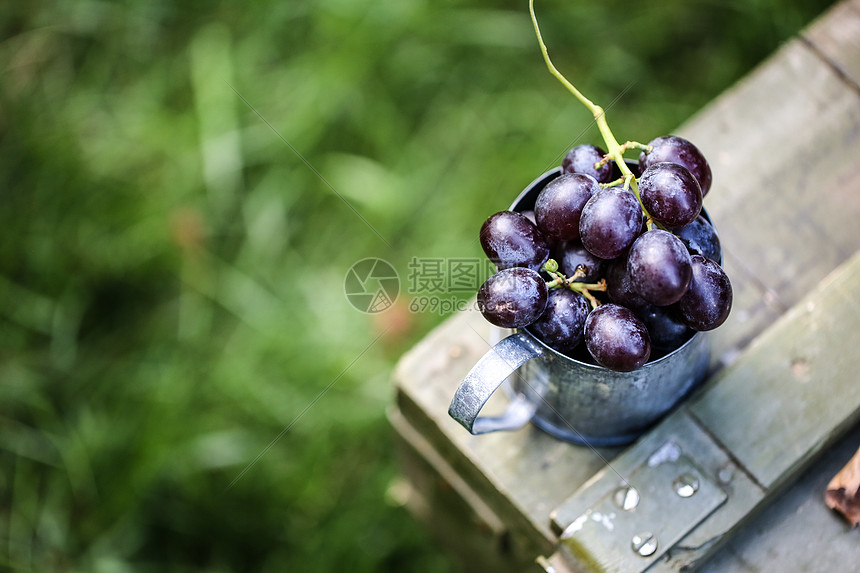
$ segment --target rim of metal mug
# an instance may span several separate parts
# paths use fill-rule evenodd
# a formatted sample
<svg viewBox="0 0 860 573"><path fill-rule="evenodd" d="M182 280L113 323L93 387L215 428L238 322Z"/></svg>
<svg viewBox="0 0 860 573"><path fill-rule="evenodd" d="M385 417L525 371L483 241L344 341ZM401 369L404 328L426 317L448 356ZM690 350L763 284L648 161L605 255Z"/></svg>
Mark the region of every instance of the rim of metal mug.
<svg viewBox="0 0 860 573"><path fill-rule="evenodd" d="M571 357L552 348L542 341L525 327L513 330L518 331L523 331L529 336L532 342L540 346L543 351L547 351L553 354L558 358L574 362L581 366L606 371L605 367L599 365L581 361ZM659 363L672 357L689 345L696 339L706 333L697 331L680 346L674 350L654 360L650 360L640 367L637 371Z"/></svg>
<svg viewBox="0 0 860 573"><path fill-rule="evenodd" d="M520 203L539 186L542 188L552 180L562 174L562 167L557 167L544 173L532 181L516 198L509 208L513 211L520 212L524 209L518 208ZM549 352L558 358L571 361L589 368L605 370L605 367L578 360L556 350L546 344L525 327L517 329L513 331L523 331L537 344L545 351ZM638 369L647 368L673 357L705 332L695 331L692 336L677 348L655 360L650 360ZM711 223L718 238L719 234L710 217L703 207L702 214L707 221ZM626 161L631 167L635 166L638 170L638 162L626 158ZM722 266L722 249L720 255L721 260L717 262Z"/></svg>

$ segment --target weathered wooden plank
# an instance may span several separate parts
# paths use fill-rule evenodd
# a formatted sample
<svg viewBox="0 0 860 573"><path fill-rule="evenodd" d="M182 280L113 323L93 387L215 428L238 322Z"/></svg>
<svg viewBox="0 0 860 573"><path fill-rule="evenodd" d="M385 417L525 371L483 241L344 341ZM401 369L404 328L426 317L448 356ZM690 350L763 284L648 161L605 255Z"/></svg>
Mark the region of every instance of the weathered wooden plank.
<svg viewBox="0 0 860 573"><path fill-rule="evenodd" d="M816 52L836 69L837 73L844 76L845 81L851 83L860 93L860 1L854 0L850 2L844 2L834 7L827 17L812 24L801 36Z"/></svg>
<svg viewBox="0 0 860 573"><path fill-rule="evenodd" d="M830 573L856 571L858 561L858 531L853 529L838 515L823 504L823 493L827 483L852 456L860 442L860 426L857 426L789 488L779 500L765 509L745 526L741 535L737 535L700 569L702 573L760 573L776 571L802 571L806 573Z"/></svg>
<svg viewBox="0 0 860 573"><path fill-rule="evenodd" d="M422 435L396 409L389 412L389 419L396 430L398 454L407 482L396 485L393 495L419 519L424 522L437 540L458 555L483 564L488 568L501 571L520 571L529 565L533 554L540 551L539 546L520 547L515 553L509 538L509 528L487 504L453 468L442 458Z"/></svg>
<svg viewBox="0 0 860 573"><path fill-rule="evenodd" d="M860 386L855 375L860 369L860 296L860 257L855 257L838 273L823 281L816 291L791 310L774 328L753 342L735 368L711 384L692 401L689 408L704 426L741 461L758 482L767 488L775 487L812 453L816 452L834 435L855 419L860 402Z"/></svg>

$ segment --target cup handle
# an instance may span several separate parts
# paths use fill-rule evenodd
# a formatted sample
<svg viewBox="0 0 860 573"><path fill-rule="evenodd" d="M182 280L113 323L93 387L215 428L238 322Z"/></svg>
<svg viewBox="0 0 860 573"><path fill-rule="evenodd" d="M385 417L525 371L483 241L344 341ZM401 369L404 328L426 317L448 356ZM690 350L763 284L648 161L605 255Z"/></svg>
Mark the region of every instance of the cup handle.
<svg viewBox="0 0 860 573"><path fill-rule="evenodd" d="M528 361L539 356L541 352L525 333L516 333L500 341L477 362L462 382L455 393L449 409L449 415L475 435L502 430L515 430L521 428L531 420L537 408L537 403L522 394L513 399L504 413L497 417L479 417L480 412L490 397L510 375Z"/></svg>

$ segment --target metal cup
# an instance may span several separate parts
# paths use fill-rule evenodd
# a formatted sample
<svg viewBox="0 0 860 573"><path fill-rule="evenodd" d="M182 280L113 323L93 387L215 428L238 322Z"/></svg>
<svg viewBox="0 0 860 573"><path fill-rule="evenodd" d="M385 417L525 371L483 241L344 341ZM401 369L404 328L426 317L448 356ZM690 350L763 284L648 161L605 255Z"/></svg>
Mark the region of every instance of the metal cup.
<svg viewBox="0 0 860 573"><path fill-rule="evenodd" d="M549 347L523 327L499 342L482 357L467 375L456 391L448 413L473 434L519 429L529 422L557 438L571 442L599 447L630 443L662 417L704 380L711 354L707 333L697 332L679 348L631 372L617 372L569 357ZM544 174L525 189L510 207L512 211L532 210L537 196L546 184L561 174L560 168ZM499 417L481 417L480 412L490 397L507 379L512 397L506 411Z"/></svg>

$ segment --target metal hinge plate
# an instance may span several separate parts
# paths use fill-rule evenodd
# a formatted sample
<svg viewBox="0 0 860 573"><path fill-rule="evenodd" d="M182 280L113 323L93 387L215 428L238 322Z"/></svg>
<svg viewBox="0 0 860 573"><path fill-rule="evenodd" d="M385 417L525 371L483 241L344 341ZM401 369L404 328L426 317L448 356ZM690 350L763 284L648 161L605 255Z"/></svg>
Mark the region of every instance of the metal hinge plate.
<svg viewBox="0 0 860 573"><path fill-rule="evenodd" d="M580 513L565 529L561 536L562 541L580 563L596 571L608 573L627 573L644 571L727 500L727 495L683 450L676 440L668 440L653 452L644 463L627 476L617 475L614 481L606 479L611 474L606 474L600 483L605 493L599 500Z"/></svg>

